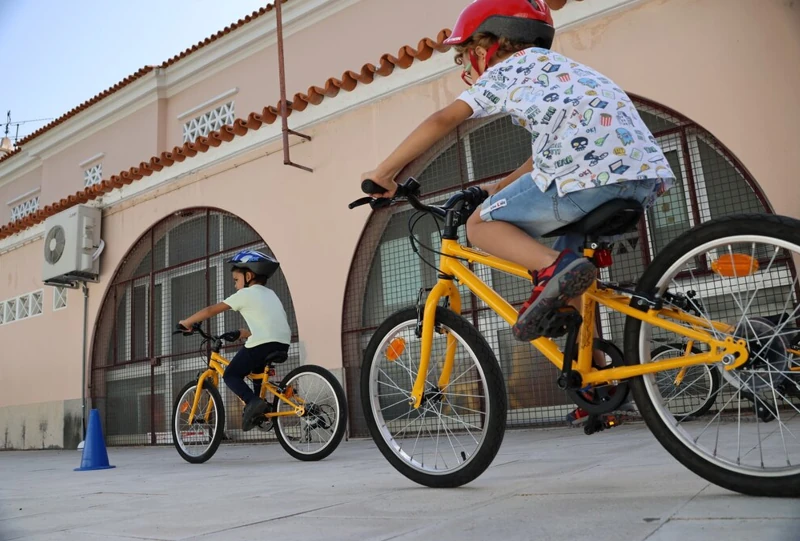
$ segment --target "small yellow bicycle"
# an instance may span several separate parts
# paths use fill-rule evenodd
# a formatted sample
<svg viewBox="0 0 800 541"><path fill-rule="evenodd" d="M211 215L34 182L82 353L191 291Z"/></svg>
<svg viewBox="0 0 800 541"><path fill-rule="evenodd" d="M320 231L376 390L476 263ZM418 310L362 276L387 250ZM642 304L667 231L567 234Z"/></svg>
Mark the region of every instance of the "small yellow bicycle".
<svg viewBox="0 0 800 541"><path fill-rule="evenodd" d="M631 388L638 410L656 439L679 461L701 477L730 490L761 496L800 496L800 392L798 368L788 336L797 331L786 324L800 318L800 285L795 267L800 261L800 221L775 215L742 215L718 219L699 225L673 241L658 254L632 290L600 278L583 294L582 309L565 308L551 313L542 326L542 337L530 343L559 369L557 383L577 405L595 415L616 411ZM472 481L490 465L500 447L506 426L507 400L502 373L494 353L480 332L462 315L458 281L511 325L517 320L517 311L466 266L476 263L530 280L528 269L459 244L457 231L488 195L476 186L453 194L441 207L421 203L418 182L412 178L400 185L393 199L364 197L350 204L350 208L369 203L374 208L405 201L419 212L409 219L410 242L416 243L412 228L422 213L443 219L437 281L423 302L424 288L416 305L396 312L380 325L369 342L362 365L361 401L369 431L383 455L397 470L415 482L432 487L456 487ZM646 216L640 203L630 200L614 200L547 236L579 233L585 237L583 254L602 269L611 266L611 238L634 230ZM722 375L705 411L688 415L674 401L692 388L697 378L686 377L686 369L707 366ZM594 338L597 305L626 316L623 356L612 344ZM666 371L681 376L680 389L664 393L655 376ZM593 349L601 349L611 361L604 367L593 366ZM384 191L369 180L361 188L367 194ZM778 324L764 316L784 312L787 317ZM553 339L566 337L563 352Z"/></svg>
<svg viewBox="0 0 800 541"><path fill-rule="evenodd" d="M287 361L287 353L275 352L266 357L264 372L250 374L248 378L253 382L255 391L263 400L269 393L275 397L271 407L257 426L264 432L274 428L277 440L288 454L302 461L318 461L328 456L339 446L345 432L347 409L344 389L329 370L315 365L302 365L289 372L279 384L272 383L269 378L275 375L274 365ZM206 333L198 322L190 330L180 328L172 333L187 336L198 334L203 337L203 344L211 341L211 350L206 369L200 373L197 381L188 382L179 392L173 410L172 427L173 442L181 457L191 463L202 463L210 459L218 449L225 433L225 409L218 389L220 378L229 362L220 353L224 339Z"/></svg>

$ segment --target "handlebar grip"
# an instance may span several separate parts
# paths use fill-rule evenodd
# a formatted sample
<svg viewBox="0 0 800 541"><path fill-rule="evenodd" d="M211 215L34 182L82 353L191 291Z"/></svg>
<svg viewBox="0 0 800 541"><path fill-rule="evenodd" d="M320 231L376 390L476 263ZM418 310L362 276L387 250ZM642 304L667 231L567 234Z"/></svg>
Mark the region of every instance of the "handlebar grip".
<svg viewBox="0 0 800 541"><path fill-rule="evenodd" d="M176 324L176 330L172 331L172 335L176 335L180 334L185 335L190 335L192 331L188 329L179 324Z"/></svg>
<svg viewBox="0 0 800 541"><path fill-rule="evenodd" d="M363 193L370 194L378 194L386 192L387 190L381 186L371 180L367 179L361 183L361 188Z"/></svg>

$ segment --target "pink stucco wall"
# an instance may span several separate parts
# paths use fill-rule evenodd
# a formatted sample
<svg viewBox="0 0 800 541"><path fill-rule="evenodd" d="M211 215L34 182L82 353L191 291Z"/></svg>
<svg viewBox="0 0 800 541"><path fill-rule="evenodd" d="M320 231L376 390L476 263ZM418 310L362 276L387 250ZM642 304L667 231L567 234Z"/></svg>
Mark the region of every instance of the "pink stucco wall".
<svg viewBox="0 0 800 541"><path fill-rule="evenodd" d="M125 253L149 226L177 209L194 206L213 206L233 212L253 226L281 260L296 310L304 361L331 367L341 367L341 310L351 259L369 210L347 211L346 204L359 196L358 183L360 172L373 168L421 119L457 96L463 86L455 72L435 81L410 87L306 130L314 141L292 148L292 159L315 169L313 175L284 165L280 152L256 159L256 152L236 159L236 169L228 163L181 181L184 187L105 214L103 235L108 247L103 255L101 283L90 286L89 325L92 330L106 289ZM800 112L794 101L800 82L800 37L800 14L796 3L771 1L755 4L744 0L653 0L563 33L554 46L559 52L595 67L632 92L668 106L698 122L730 149L756 178L775 210L800 218L800 183L793 181L800 166L800 155L793 149ZM41 317L0 328L8 358L20 359L5 370L15 392L0 395L0 406L80 397L79 341L82 300L79 293L72 293L68 310L57 314L48 308ZM363 9L350 8L348 28L358 28L362 39L376 42L376 53L392 50L446 25L461 2L450 0L441 4L416 2L435 14L382 27L366 23L379 3L362 2ZM41 240L29 246L0 257L0 299L20 289L10 276L31 271L30 287L38 287ZM326 77L360 64L349 45L326 61ZM66 369L63 374L43 379L28 367L33 363ZM239 85L218 81L192 91L196 98ZM291 89L322 81L303 79L295 59L290 70ZM243 81L242 103L256 103L255 92L246 101ZM257 103L272 102L267 92ZM174 117L171 104L163 115ZM353 38L346 33L339 36L344 42ZM301 54L299 45L288 55ZM319 35L333 37L332 29ZM415 17L404 12L397 17Z"/></svg>

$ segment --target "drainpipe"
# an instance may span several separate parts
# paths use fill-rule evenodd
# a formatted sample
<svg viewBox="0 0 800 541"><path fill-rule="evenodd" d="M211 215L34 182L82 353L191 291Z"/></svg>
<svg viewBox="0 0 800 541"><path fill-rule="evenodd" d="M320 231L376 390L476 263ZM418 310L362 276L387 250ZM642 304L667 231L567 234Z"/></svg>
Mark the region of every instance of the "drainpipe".
<svg viewBox="0 0 800 541"><path fill-rule="evenodd" d="M82 287L84 299L83 327L82 336L82 392L82 430L83 440L85 443L86 431L86 355L87 331L88 321L88 287L86 282L82 282Z"/></svg>

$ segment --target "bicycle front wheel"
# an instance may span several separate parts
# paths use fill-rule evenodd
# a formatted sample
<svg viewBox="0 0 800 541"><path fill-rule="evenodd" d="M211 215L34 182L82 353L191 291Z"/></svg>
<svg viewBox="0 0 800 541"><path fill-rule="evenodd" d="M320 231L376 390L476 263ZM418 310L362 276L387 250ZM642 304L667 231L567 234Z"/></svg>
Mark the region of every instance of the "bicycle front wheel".
<svg viewBox="0 0 800 541"><path fill-rule="evenodd" d="M223 402L218 390L210 381L206 380L203 385L194 418L190 424L189 418L197 387L197 382L188 382L179 392L173 410L172 428L173 442L178 452L183 459L191 463L203 463L212 457L220 445L223 436L225 416Z"/></svg>
<svg viewBox="0 0 800 541"><path fill-rule="evenodd" d="M792 324L800 318L800 277L795 266L800 259L800 221L780 216L746 215L714 220L696 227L670 243L654 260L642 276L636 289L642 295L660 295L666 307L693 314L693 323L662 317L691 329L700 329L720 340L745 341L749 357L743 365L728 371L721 364L709 368L721 371L720 385L706 400L715 400L714 411L694 422L675 409L676 399L659 386L659 373L633 378L632 387L639 411L655 437L682 464L700 476L724 488L754 496L800 497L800 405L792 376L792 354L788 338L798 331ZM625 359L628 364L652 362L653 353L668 344L681 343L685 336L628 316L625 328ZM702 384L704 379L685 380L683 395L693 390L689 383ZM695 346L707 351L709 346L695 341Z"/></svg>
<svg viewBox="0 0 800 541"><path fill-rule="evenodd" d="M421 342L417 335L417 308L411 307L393 314L376 331L367 348L361 373L361 397L365 418L373 439L383 455L398 471L413 481L429 487L457 487L472 481L488 468L499 450L504 435L507 403L505 387L499 365L491 349L479 332L465 319L442 307L437 307L435 331L422 402L418 409L409 402L418 372ZM440 381L443 370L449 370L449 376ZM446 358L453 359L450 367L445 362Z"/></svg>

